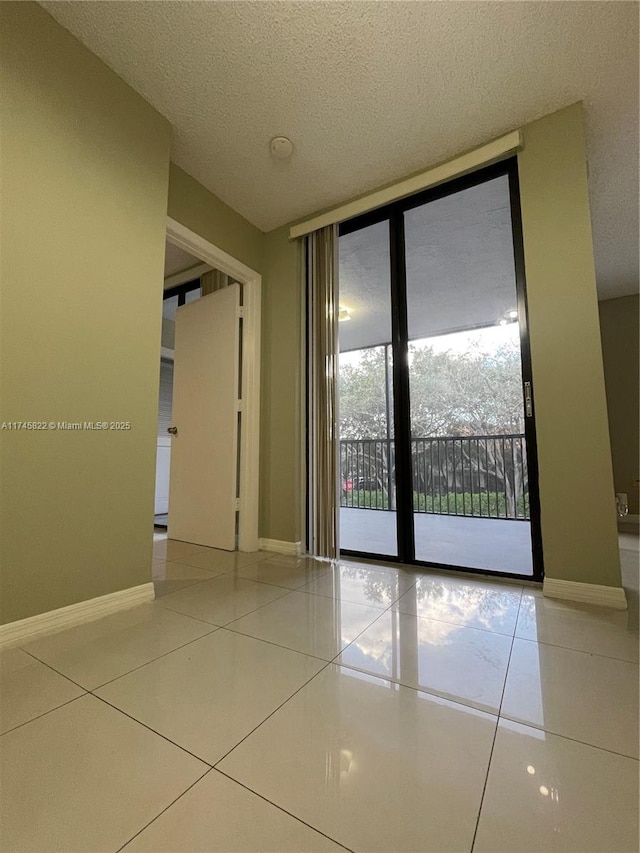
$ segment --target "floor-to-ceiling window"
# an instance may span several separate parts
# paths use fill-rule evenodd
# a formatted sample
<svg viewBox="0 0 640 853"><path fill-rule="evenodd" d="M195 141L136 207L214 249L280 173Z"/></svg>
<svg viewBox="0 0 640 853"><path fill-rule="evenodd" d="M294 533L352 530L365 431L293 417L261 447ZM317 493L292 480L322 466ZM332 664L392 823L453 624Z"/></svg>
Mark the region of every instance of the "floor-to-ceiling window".
<svg viewBox="0 0 640 853"><path fill-rule="evenodd" d="M340 550L414 562L533 577L541 577L532 386L526 320L526 295L521 255L516 165L504 163L342 224L339 249L340 325L340 393L339 416L341 485Z"/></svg>

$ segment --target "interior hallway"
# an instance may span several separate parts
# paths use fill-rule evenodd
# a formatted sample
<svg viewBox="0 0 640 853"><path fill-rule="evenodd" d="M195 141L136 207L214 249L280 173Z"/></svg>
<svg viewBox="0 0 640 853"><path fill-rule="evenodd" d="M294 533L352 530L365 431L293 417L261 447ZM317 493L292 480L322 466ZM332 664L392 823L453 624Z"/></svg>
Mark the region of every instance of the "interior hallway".
<svg viewBox="0 0 640 853"><path fill-rule="evenodd" d="M0 848L7 851L264 851L431 851L609 853L637 850L638 756L638 673L637 596L629 613L591 608L544 599L538 587L345 562L339 564L263 553L231 555L154 535L155 601L2 653L2 700ZM630 577L637 575L637 539L625 544L636 559L625 561Z"/></svg>

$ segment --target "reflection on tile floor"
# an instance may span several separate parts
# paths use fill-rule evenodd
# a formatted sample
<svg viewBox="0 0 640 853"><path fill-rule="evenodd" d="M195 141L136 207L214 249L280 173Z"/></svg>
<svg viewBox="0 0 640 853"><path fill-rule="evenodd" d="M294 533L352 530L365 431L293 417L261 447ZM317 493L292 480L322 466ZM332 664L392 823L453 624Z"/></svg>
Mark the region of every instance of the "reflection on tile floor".
<svg viewBox="0 0 640 853"><path fill-rule="evenodd" d="M638 849L638 616L545 599L533 587L346 561L339 563L269 554L231 554L154 536L153 576L158 600L3 652L0 658L0 850L78 853L119 850L161 853L284 851L472 851L476 853L620 853Z"/></svg>

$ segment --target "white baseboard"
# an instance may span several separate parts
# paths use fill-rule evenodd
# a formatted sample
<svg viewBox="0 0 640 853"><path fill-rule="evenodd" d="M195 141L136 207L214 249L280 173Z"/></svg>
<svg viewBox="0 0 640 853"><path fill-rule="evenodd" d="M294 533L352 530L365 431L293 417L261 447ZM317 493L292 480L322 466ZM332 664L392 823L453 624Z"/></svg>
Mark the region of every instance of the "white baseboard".
<svg viewBox="0 0 640 853"><path fill-rule="evenodd" d="M260 538L258 544L259 550L263 550L281 554L296 556L300 556L302 549L301 542L293 542L263 538Z"/></svg>
<svg viewBox="0 0 640 853"><path fill-rule="evenodd" d="M556 579L546 577L543 584L543 594L548 597L607 607L619 610L627 610L627 602L624 589L620 587L614 587Z"/></svg>
<svg viewBox="0 0 640 853"><path fill-rule="evenodd" d="M0 626L0 649L24 643L39 636L75 626L101 617L154 599L154 586L151 582L64 607Z"/></svg>

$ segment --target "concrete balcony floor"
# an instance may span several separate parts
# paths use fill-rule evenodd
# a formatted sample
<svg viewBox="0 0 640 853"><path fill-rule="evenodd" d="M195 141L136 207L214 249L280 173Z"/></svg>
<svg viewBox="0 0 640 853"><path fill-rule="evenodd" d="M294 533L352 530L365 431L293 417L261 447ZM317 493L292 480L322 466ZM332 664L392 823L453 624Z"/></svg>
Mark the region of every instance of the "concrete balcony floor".
<svg viewBox="0 0 640 853"><path fill-rule="evenodd" d="M440 515L417 513L415 517L415 544L416 560L525 576L533 575L531 547L531 525L528 521ZM393 556L397 553L396 536L396 513L391 511L360 509L342 507L340 511L340 549Z"/></svg>

